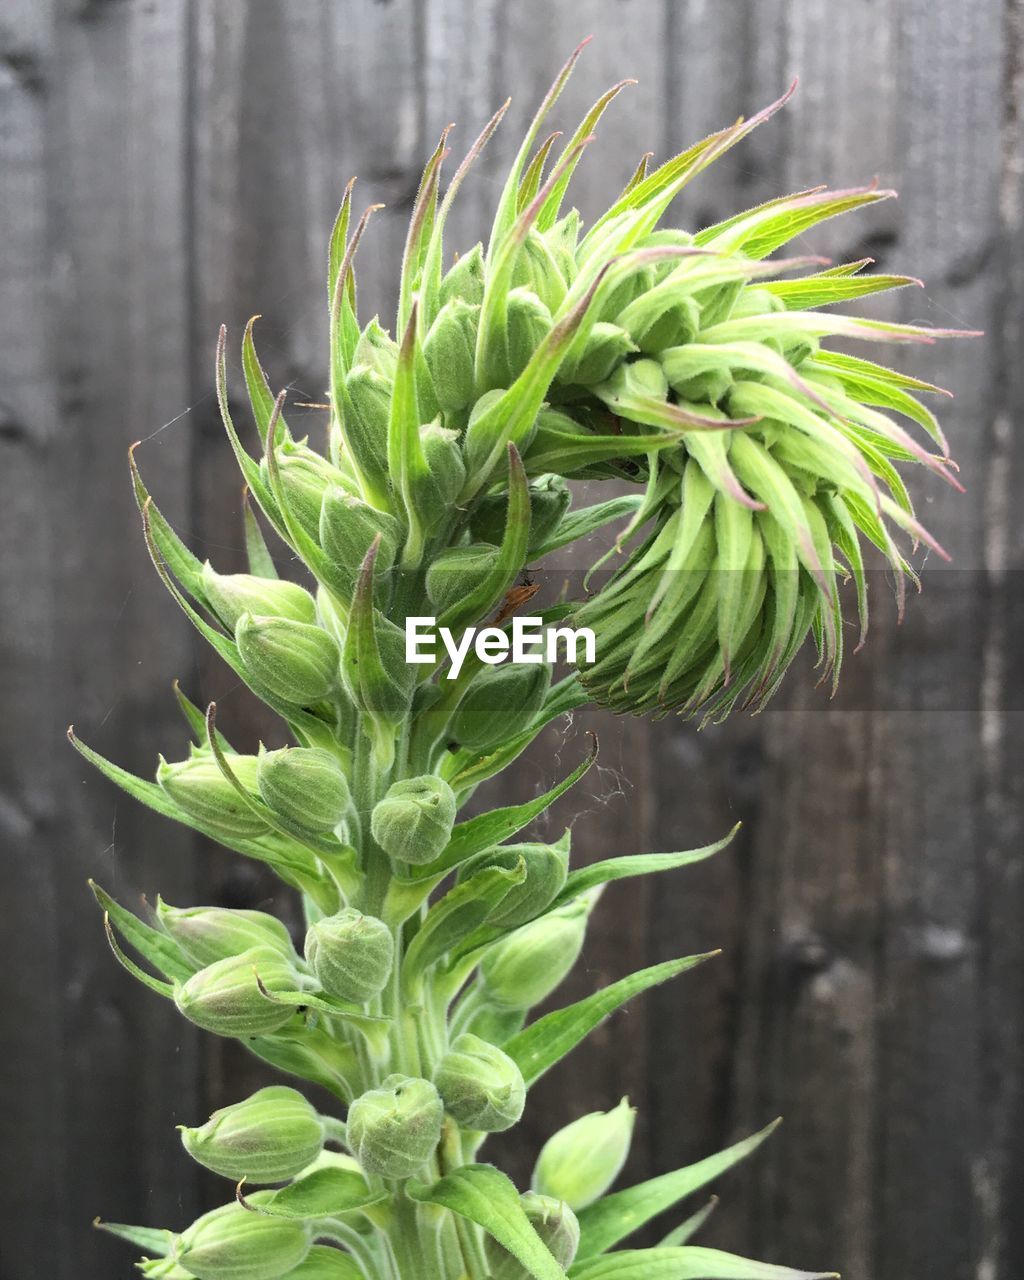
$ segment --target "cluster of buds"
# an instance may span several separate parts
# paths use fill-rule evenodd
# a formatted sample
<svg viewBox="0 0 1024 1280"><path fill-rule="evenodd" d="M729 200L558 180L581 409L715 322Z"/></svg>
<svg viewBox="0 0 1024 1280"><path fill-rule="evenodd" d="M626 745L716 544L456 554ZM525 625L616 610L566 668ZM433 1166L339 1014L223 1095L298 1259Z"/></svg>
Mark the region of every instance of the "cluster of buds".
<svg viewBox="0 0 1024 1280"><path fill-rule="evenodd" d="M154 809L271 868L303 901L302 953L283 924L263 911L171 907L163 901L142 921L95 886L114 952L129 971L203 1030L238 1039L270 1066L328 1091L346 1116L323 1115L291 1087L271 1086L181 1132L185 1149L203 1166L238 1183L236 1202L207 1214L182 1233L110 1227L149 1251L142 1273L171 1280L453 1280L468 1275L514 1280L644 1274L812 1277L686 1246L696 1220L681 1225L654 1258L631 1251L621 1267L601 1255L754 1149L767 1131L677 1174L608 1195L628 1153L634 1114L628 1103L577 1119L544 1144L526 1194L476 1156L483 1141L520 1120L530 1086L626 1000L708 958L668 960L529 1021L576 964L601 889L618 878L682 867L724 846L571 866L570 842L515 839L586 773L594 754L545 794L459 820L459 810L552 721L592 699L623 712L725 716L738 702L763 706L809 635L835 677L842 655L841 577L852 577L863 631L868 611L862 539L881 550L900 584L914 573L897 533L939 548L918 524L895 464L915 460L955 485L943 435L919 397L937 388L822 345L828 338L929 341L945 332L853 318L817 309L915 282L775 252L817 223L886 198L877 188L787 196L693 234L658 226L678 192L786 101L709 137L649 174L644 161L618 200L587 229L563 205L571 176L619 84L594 105L553 163L540 129L576 61L576 51L541 106L500 195L491 236L445 269L444 233L453 198L505 111L492 118L440 198L447 133L426 166L406 242L395 331L357 321L354 257L370 211L352 229L350 185L329 244L330 414L325 455L293 432L260 364L249 323L241 360L261 449L248 452L230 414L224 335L215 366L220 410L246 484L247 573L221 573L193 555L155 506L131 460L148 549L166 586L211 647L282 720L292 745L245 753L178 691L194 741L185 760L160 761L155 781L136 779L71 738L108 777ZM617 564L588 598L550 604L539 626L570 620L593 630L597 650L557 681L547 660L495 665L467 648L419 664L408 661L404 624L434 616L441 637L486 621L499 630L533 592L516 580L529 563L628 516L616 543ZM637 492L571 511L570 480L632 483ZM283 541L307 585L281 580L264 537L268 528ZM934 444L926 450L896 418L923 428Z"/></svg>

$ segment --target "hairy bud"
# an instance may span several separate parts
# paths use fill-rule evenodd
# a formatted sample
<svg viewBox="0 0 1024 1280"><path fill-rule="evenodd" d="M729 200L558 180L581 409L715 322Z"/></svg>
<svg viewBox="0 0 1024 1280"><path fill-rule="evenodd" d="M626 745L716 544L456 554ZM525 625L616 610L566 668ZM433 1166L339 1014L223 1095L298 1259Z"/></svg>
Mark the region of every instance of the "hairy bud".
<svg viewBox="0 0 1024 1280"><path fill-rule="evenodd" d="M175 1002L182 1015L205 1030L228 1037L249 1037L269 1034L283 1026L293 1016L294 1008L270 1001L260 989L260 982L269 992L294 990L298 975L278 951L265 947L254 947L240 954L218 961L201 970L175 989Z"/></svg>
<svg viewBox="0 0 1024 1280"><path fill-rule="evenodd" d="M543 1147L533 1173L532 1187L535 1192L565 1201L575 1211L591 1204L606 1192L620 1172L629 1150L635 1117L634 1110L624 1098L617 1107L606 1113L596 1112L582 1117L555 1133Z"/></svg>
<svg viewBox="0 0 1024 1280"><path fill-rule="evenodd" d="M551 670L548 664L509 664L484 669L475 677L452 722L452 736L462 746L474 751L485 752L529 727L540 711L550 686Z"/></svg>
<svg viewBox="0 0 1024 1280"><path fill-rule="evenodd" d="M332 638L321 627L288 620L243 614L236 626L236 643L254 688L262 695L266 693L272 700L306 706L323 700L338 686L340 653Z"/></svg>
<svg viewBox="0 0 1024 1280"><path fill-rule="evenodd" d="M600 320L592 327L577 357L564 360L557 377L560 382L588 386L606 381L622 363L627 355L634 353L639 349L630 334L618 325Z"/></svg>
<svg viewBox="0 0 1024 1280"><path fill-rule="evenodd" d="M499 554L498 546L487 543L475 543L467 547L452 548L441 552L427 569L426 586L429 598L438 616L442 615L451 607L457 604L478 588L497 565Z"/></svg>
<svg viewBox="0 0 1024 1280"><path fill-rule="evenodd" d="M424 339L423 352L431 377L439 406L444 413L456 413L466 408L473 400L475 391L475 353L480 307L456 297L442 307Z"/></svg>
<svg viewBox="0 0 1024 1280"><path fill-rule="evenodd" d="M538 347L553 327L552 313L536 294L525 288L515 288L507 295L506 338L507 365L504 371L504 379L510 386L523 370Z"/></svg>
<svg viewBox="0 0 1024 1280"><path fill-rule="evenodd" d="M265 616L286 618L305 623L313 623L316 619L316 607L312 595L297 584L282 580L268 579L249 574L218 574L207 560L202 569L202 585L208 601L224 625L233 630L242 613L252 613Z"/></svg>
<svg viewBox="0 0 1024 1280"><path fill-rule="evenodd" d="M531 514L529 550L534 550L542 545L555 531L571 504L571 493L567 484L560 476L546 475L529 486ZM474 538L479 542L500 543L505 529L508 507L507 495L490 495L478 503L471 520L471 528Z"/></svg>
<svg viewBox="0 0 1024 1280"><path fill-rule="evenodd" d="M300 442L287 441L276 448L277 471L288 509L307 535L315 540L318 535L320 513L324 495L328 489L345 483L346 476L321 455ZM265 461L260 465L265 475L268 466Z"/></svg>
<svg viewBox="0 0 1024 1280"><path fill-rule="evenodd" d="M443 851L450 837L456 814L456 798L447 782L433 774L394 782L381 801L375 806L371 818L371 833L382 849L398 861L415 865L423 865L431 862Z"/></svg>
<svg viewBox="0 0 1024 1280"><path fill-rule="evenodd" d="M398 346L375 317L365 326L357 342L353 359L353 366L366 365L389 379L393 378L397 366Z"/></svg>
<svg viewBox="0 0 1024 1280"><path fill-rule="evenodd" d="M282 922L270 914L252 910L238 910L216 907L175 908L158 899L157 916L160 924L190 961L202 968L255 947L273 949L287 959L296 959L290 935Z"/></svg>
<svg viewBox="0 0 1024 1280"><path fill-rule="evenodd" d="M296 1090L283 1086L271 1086L258 1091L245 1100L216 1111L205 1124L197 1128L181 1127L182 1144L195 1161L219 1175L237 1180L244 1178L255 1183L275 1183L294 1177L316 1158L322 1147L324 1136L323 1123L313 1106Z"/></svg>
<svg viewBox="0 0 1024 1280"><path fill-rule="evenodd" d="M327 1245L314 1244L306 1258L299 1266L288 1273L286 1280L363 1280L364 1272L348 1253Z"/></svg>
<svg viewBox="0 0 1024 1280"><path fill-rule="evenodd" d="M523 926L488 950L480 965L480 982L485 999L491 1004L509 1010L526 1010L540 1003L560 985L578 959L584 941L589 909L584 902L576 900Z"/></svg>
<svg viewBox="0 0 1024 1280"><path fill-rule="evenodd" d="M197 754L184 762L170 763L161 758L156 777L158 784L183 813L216 834L227 838L250 838L264 834L269 829L261 817L248 808L236 789L209 756ZM257 761L253 756L231 755L229 761L232 771L248 792L255 794Z"/></svg>
<svg viewBox="0 0 1024 1280"><path fill-rule="evenodd" d="M466 473L458 432L444 427L437 422L432 422L420 429L421 446L429 472L424 496L434 505L427 510L431 518L427 523L433 525L442 519L450 505L459 494L465 481Z"/></svg>
<svg viewBox="0 0 1024 1280"><path fill-rule="evenodd" d="M570 1207L562 1201L528 1191L520 1197L520 1204L537 1233L563 1270L568 1270L576 1255L580 1239L580 1228L576 1216ZM485 1240L484 1251L491 1280L530 1280L531 1273L511 1254L489 1235Z"/></svg>
<svg viewBox="0 0 1024 1280"><path fill-rule="evenodd" d="M351 369L344 382L344 403L342 407L342 423L345 440L356 466L378 492L386 494L388 486L387 446L392 386L391 378L385 376L369 365L356 365Z"/></svg>
<svg viewBox="0 0 1024 1280"><path fill-rule="evenodd" d="M324 990L340 999L363 1005L382 991L388 982L394 962L394 940L386 924L373 916L364 915L353 908L346 908L336 914L324 917L310 926L305 941L306 959Z"/></svg>
<svg viewBox="0 0 1024 1280"><path fill-rule="evenodd" d="M360 565L377 535L381 538L375 562L375 588L382 593L387 581L387 571L393 566L401 541L401 527L393 515L378 510L362 500L339 488L332 488L325 493L320 517L319 539L330 566L330 585L348 598L354 591Z"/></svg>
<svg viewBox="0 0 1024 1280"><path fill-rule="evenodd" d="M440 303L445 304L455 298L471 303L477 304L482 302L484 291L484 263L482 247L479 243L471 250L460 257L442 279L439 296Z"/></svg>
<svg viewBox="0 0 1024 1280"><path fill-rule="evenodd" d="M500 1132L512 1127L520 1118L525 1107L526 1088L520 1069L514 1061L498 1047L470 1033L464 1033L456 1038L435 1069L434 1082L443 1100L447 1112L463 1127L484 1132Z"/></svg>
<svg viewBox="0 0 1024 1280"><path fill-rule="evenodd" d="M514 929L537 917L549 906L567 881L569 860L569 832L558 844L524 843L501 846L483 853L465 863L460 869L460 879L465 879L485 867L513 868L523 863L526 877L522 884L514 885L488 917L488 924L505 929Z"/></svg>
<svg viewBox="0 0 1024 1280"><path fill-rule="evenodd" d="M385 1078L381 1086L362 1095L353 1102L348 1114L347 1133L349 1146L365 1171L389 1178L407 1178L416 1173L432 1155L440 1139L444 1113L442 1101L434 1085L425 1079L393 1074Z"/></svg>
<svg viewBox="0 0 1024 1280"><path fill-rule="evenodd" d="M329 833L341 822L350 805L350 793L347 779L336 757L325 749L296 747L261 752L258 761L256 775L259 792L269 807L295 825L315 833Z"/></svg>
<svg viewBox="0 0 1024 1280"><path fill-rule="evenodd" d="M259 1214L234 1202L206 1214L175 1239L171 1256L183 1265L189 1274L201 1280L277 1280L300 1264L309 1253L312 1238L310 1226L302 1222ZM248 1199L257 1206L265 1193L257 1193Z"/></svg>

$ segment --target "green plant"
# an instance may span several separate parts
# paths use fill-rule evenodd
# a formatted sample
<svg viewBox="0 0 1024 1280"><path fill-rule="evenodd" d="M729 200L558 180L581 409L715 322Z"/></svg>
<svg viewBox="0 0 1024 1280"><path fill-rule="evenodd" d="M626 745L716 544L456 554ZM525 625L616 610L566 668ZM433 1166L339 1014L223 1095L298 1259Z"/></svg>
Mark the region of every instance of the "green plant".
<svg viewBox="0 0 1024 1280"><path fill-rule="evenodd" d="M371 210L350 228L351 184L329 242L331 422L326 456L292 433L245 330L241 360L263 455L246 452L229 413L224 333L215 364L221 412L247 486L265 521L304 567L312 590L279 578L254 511L244 512L250 573L222 575L193 556L155 506L131 459L145 535L157 572L206 641L287 726L296 746L239 754L214 720L177 694L196 741L187 760L160 764L155 783L136 779L71 738L105 775L154 809L269 867L302 897L308 928L301 952L278 920L261 912L159 905L144 922L94 885L114 953L135 976L205 1030L239 1039L274 1068L327 1089L347 1116L323 1115L290 1086L266 1088L181 1134L195 1160L237 1183L236 1199L181 1232L104 1224L145 1251L144 1275L208 1280L330 1277L537 1280L792 1280L802 1274L689 1244L708 1210L691 1215L652 1250L619 1249L624 1239L754 1151L773 1126L691 1167L609 1194L627 1152L634 1115L628 1104L577 1120L547 1142L525 1194L478 1154L487 1136L517 1123L530 1086L627 999L706 960L701 954L654 966L528 1023L577 960L596 896L609 881L695 864L728 843L682 853L624 857L571 869L569 841L513 843L516 836L585 774L597 750L541 797L458 820L458 810L556 718L592 700L622 711L723 717L738 703L762 707L809 636L834 680L842 658L841 578L851 578L863 637L868 598L862 539L879 549L900 583L914 574L893 530L942 551L916 521L895 463L917 460L955 485L939 424L917 396L938 388L822 346L824 337L926 342L945 333L818 310L913 281L774 253L812 225L890 195L876 188L786 196L693 234L658 227L674 196L787 100L700 142L649 175L643 162L622 195L587 231L561 206L572 174L617 86L596 103L553 165L540 130L580 51L574 53L541 106L503 188L490 238L443 270L444 223L461 181L503 116L494 116L439 199L445 137L428 162L410 222L394 342L378 323L357 324L353 257ZM515 584L526 564L618 520L620 559L592 595L550 603L542 619L592 628L596 655L554 683L547 663L493 666L474 652L460 664L407 662L403 622L427 615L454 634L491 617L503 629L531 593ZM639 491L571 510L567 480L624 481ZM892 415L924 427L939 452L925 450Z"/></svg>

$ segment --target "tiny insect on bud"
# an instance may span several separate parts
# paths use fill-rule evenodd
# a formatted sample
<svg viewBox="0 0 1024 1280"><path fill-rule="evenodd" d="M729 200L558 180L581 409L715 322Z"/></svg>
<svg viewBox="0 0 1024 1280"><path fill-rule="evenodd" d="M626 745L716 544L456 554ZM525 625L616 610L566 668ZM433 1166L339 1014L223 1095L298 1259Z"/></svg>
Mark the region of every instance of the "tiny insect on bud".
<svg viewBox="0 0 1024 1280"><path fill-rule="evenodd" d="M336 914L324 917L311 925L306 935L305 952L306 959L324 990L340 999L363 1005L384 989L391 974L394 958L394 939L386 924L375 917L363 914L353 908L346 908Z"/></svg>
<svg viewBox="0 0 1024 1280"><path fill-rule="evenodd" d="M171 1256L199 1280L277 1280L300 1264L308 1255L312 1241L312 1230L306 1223L258 1213L236 1202L207 1213L174 1240ZM267 1193L257 1193L248 1198L251 1205L258 1206Z"/></svg>
<svg viewBox="0 0 1024 1280"><path fill-rule="evenodd" d="M457 806L455 796L448 783L433 774L394 782L381 801L375 806L371 818L371 829L373 837L384 851L399 861L415 865L423 865L433 861L448 843L454 823Z"/></svg>
<svg viewBox="0 0 1024 1280"><path fill-rule="evenodd" d="M515 929L540 915L551 903L563 887L568 875L569 855L568 832L564 840L556 845L529 843L506 845L487 851L468 861L460 869L460 880L466 879L485 867L500 867L510 869L520 864L524 865L526 878L521 884L514 885L488 917L488 924L503 929Z"/></svg>
<svg viewBox="0 0 1024 1280"><path fill-rule="evenodd" d="M255 947L271 948L287 959L297 959L289 933L282 922L270 914L252 910L237 910L215 907L174 908L160 899L157 903L157 916L161 926L191 962L202 968Z"/></svg>
<svg viewBox="0 0 1024 1280"><path fill-rule="evenodd" d="M520 1204L535 1230L563 1270L568 1270L576 1255L580 1239L580 1228L576 1216L570 1207L562 1201L528 1191L520 1197ZM521 1263L489 1235L485 1240L485 1255L491 1280L530 1280L531 1274Z"/></svg>
<svg viewBox="0 0 1024 1280"><path fill-rule="evenodd" d="M319 541L326 555L331 587L350 598L356 585L360 566L375 538L380 537L375 563L375 588L382 598L387 584L388 571L393 566L401 541L401 527L393 515L380 511L342 489L335 487L325 493L319 522Z"/></svg>
<svg viewBox="0 0 1024 1280"><path fill-rule="evenodd" d="M299 979L294 970L278 951L265 947L254 947L244 952L209 965L175 988L174 1001L182 1015L205 1030L228 1037L249 1037L269 1034L283 1026L293 1015L294 1008L273 1002L260 990L260 983L268 991L280 990L293 991Z"/></svg>
<svg viewBox="0 0 1024 1280"><path fill-rule="evenodd" d="M495 568L500 554L499 547L489 543L475 543L467 547L453 548L440 553L429 567L426 574L426 587L429 599L439 617L454 605L473 593Z"/></svg>
<svg viewBox="0 0 1024 1280"><path fill-rule="evenodd" d="M338 686L340 653L332 638L321 627L288 620L243 614L236 625L235 638L244 664L255 689L276 701L305 706L324 700Z"/></svg>
<svg viewBox="0 0 1024 1280"><path fill-rule="evenodd" d="M267 833L267 824L249 808L234 786L223 774L215 761L208 756L197 754L188 760L171 764L161 758L156 777L158 784L183 813L216 834L228 839L254 837ZM233 773L247 791L255 795L257 762L254 756L232 755L228 758Z"/></svg>
<svg viewBox="0 0 1024 1280"><path fill-rule="evenodd" d="M348 781L336 757L325 749L296 747L261 752L258 758L256 777L260 794L269 807L288 821L313 833L331 832L343 819L351 803Z"/></svg>
<svg viewBox="0 0 1024 1280"><path fill-rule="evenodd" d="M434 1085L425 1079L392 1074L377 1088L365 1093L355 1100L349 1110L347 1124L347 1137L350 1148L364 1170L382 1177L404 1179L418 1172L434 1152L440 1139L444 1114L443 1103Z"/></svg>
<svg viewBox="0 0 1024 1280"><path fill-rule="evenodd" d="M478 243L469 252L462 254L442 279L439 295L439 302L443 305L455 298L474 304L481 303L483 299L485 270L482 246Z"/></svg>
<svg viewBox="0 0 1024 1280"><path fill-rule="evenodd" d="M488 950L480 965L480 985L486 1001L503 1009L526 1010L540 1003L560 985L578 959L584 941L589 909L584 902L574 901L523 926Z"/></svg>
<svg viewBox="0 0 1024 1280"><path fill-rule="evenodd" d="M434 1075L434 1082L443 1100L447 1111L461 1126L483 1132L502 1132L520 1120L525 1104L526 1090L521 1071L515 1062L498 1047L469 1032L456 1037L447 1053L441 1058Z"/></svg>
<svg viewBox="0 0 1024 1280"><path fill-rule="evenodd" d="M284 1086L271 1086L258 1091L245 1100L215 1111L206 1123L196 1128L181 1127L183 1146L197 1162L221 1176L260 1184L280 1182L296 1176L314 1160L321 1151L324 1138L323 1122L313 1106L297 1090Z"/></svg>
<svg viewBox="0 0 1024 1280"><path fill-rule="evenodd" d="M431 377L439 406L444 413L457 413L467 407L474 398L475 382L475 354L480 308L479 304L471 304L459 298L454 298L442 307L425 337L423 352Z"/></svg>
<svg viewBox="0 0 1024 1280"><path fill-rule="evenodd" d="M474 751L485 752L530 726L540 711L550 686L551 670L547 663L508 664L486 668L475 677L452 722L452 736L461 746Z"/></svg>
<svg viewBox="0 0 1024 1280"><path fill-rule="evenodd" d="M316 619L316 604L311 594L298 585L287 581L263 578L249 574L218 574L207 560L202 569L202 585L208 601L222 622L233 631L239 618L246 612L266 616L287 618L304 623L313 623Z"/></svg>
<svg viewBox="0 0 1024 1280"><path fill-rule="evenodd" d="M564 1202L577 1211L593 1203L606 1192L620 1172L628 1153L635 1119L635 1111L624 1098L617 1107L608 1112L594 1112L571 1123L552 1136L541 1150L532 1178L532 1190Z"/></svg>

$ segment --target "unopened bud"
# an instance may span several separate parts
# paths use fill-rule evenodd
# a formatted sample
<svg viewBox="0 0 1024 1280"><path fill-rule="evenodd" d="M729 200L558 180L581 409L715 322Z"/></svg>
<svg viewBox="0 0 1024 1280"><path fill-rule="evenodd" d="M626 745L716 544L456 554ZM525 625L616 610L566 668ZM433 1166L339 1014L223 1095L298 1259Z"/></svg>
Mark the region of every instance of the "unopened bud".
<svg viewBox="0 0 1024 1280"><path fill-rule="evenodd" d="M340 653L332 638L319 626L286 620L245 614L237 622L235 636L242 660L257 692L267 694L273 700L305 706L322 701L338 686Z"/></svg>
<svg viewBox="0 0 1024 1280"><path fill-rule="evenodd" d="M282 922L270 914L252 910L235 910L217 907L176 908L158 899L157 916L161 926L191 962L202 968L255 947L273 949L286 959L296 958L290 935Z"/></svg>
<svg viewBox="0 0 1024 1280"><path fill-rule="evenodd" d="M580 1240L580 1228L576 1216L570 1207L562 1201L528 1191L520 1197L520 1204L535 1230L563 1270L568 1270L576 1255ZM484 1251L491 1280L530 1280L531 1274L521 1263L489 1235L485 1238Z"/></svg>
<svg viewBox="0 0 1024 1280"><path fill-rule="evenodd" d="M624 1098L617 1107L607 1113L597 1112L584 1116L555 1133L543 1147L533 1173L532 1188L538 1193L563 1201L577 1211L593 1203L605 1193L619 1174L628 1154L635 1118L634 1110Z"/></svg>
<svg viewBox="0 0 1024 1280"><path fill-rule="evenodd" d="M242 953L216 962L199 971L175 990L175 1002L182 1015L205 1030L228 1037L249 1037L267 1035L278 1029L292 1017L295 1008L269 1000L260 988L260 983L268 991L293 991L298 978L291 966L278 951L264 947L254 947Z"/></svg>
<svg viewBox="0 0 1024 1280"><path fill-rule="evenodd" d="M342 408L342 427L346 443L356 465L378 491L386 493L388 482L388 432L392 387L392 380L368 365L356 365L351 369L344 382L344 404Z"/></svg>
<svg viewBox="0 0 1024 1280"><path fill-rule="evenodd" d="M557 259L544 235L532 229L528 234L517 256L513 278L513 285L531 293L541 301L550 313L556 311L565 299L567 285Z"/></svg>
<svg viewBox="0 0 1024 1280"><path fill-rule="evenodd" d="M619 366L608 381L594 387L594 392L614 410L619 401L637 396L648 397L661 400L667 397L668 382L660 363L651 359L642 359Z"/></svg>
<svg viewBox="0 0 1024 1280"><path fill-rule="evenodd" d="M434 1085L425 1079L394 1074L385 1078L381 1086L362 1095L354 1101L348 1112L347 1137L349 1146L365 1171L387 1178L408 1178L420 1170L435 1150L440 1139L444 1114L443 1103Z"/></svg>
<svg viewBox="0 0 1024 1280"><path fill-rule="evenodd" d="M546 475L529 486L531 512L530 535L530 550L539 547L554 533L571 504L571 494L567 484L560 476ZM507 520L508 498L502 495L489 495L477 504L471 519L471 530L476 541L497 544L501 542Z"/></svg>
<svg viewBox="0 0 1024 1280"><path fill-rule="evenodd" d="M666 348L692 342L701 328L701 314L699 305L693 297L687 295L659 307L656 314L644 314L629 325L630 331L640 350L649 355L656 355Z"/></svg>
<svg viewBox="0 0 1024 1280"><path fill-rule="evenodd" d="M552 314L548 307L529 289L517 288L510 291L507 301L506 324L507 367L505 375L510 385L518 377L553 326Z"/></svg>
<svg viewBox="0 0 1024 1280"><path fill-rule="evenodd" d="M439 407L446 413L455 413L465 408L474 399L475 381L475 355L480 306L454 297L440 309L424 340L423 353L430 373Z"/></svg>
<svg viewBox="0 0 1024 1280"><path fill-rule="evenodd" d="M564 361L559 371L559 382L589 386L607 380L628 355L637 351L638 347L628 332L616 324L600 321L593 326L577 359Z"/></svg>
<svg viewBox="0 0 1024 1280"><path fill-rule="evenodd" d="M174 1240L171 1256L186 1268L187 1272L201 1280L277 1280L300 1264L308 1255L312 1239L311 1227L304 1222L260 1214L235 1202L205 1214ZM250 1203L257 1206L271 1193L256 1193L248 1198Z"/></svg>
<svg viewBox="0 0 1024 1280"><path fill-rule="evenodd" d="M350 805L350 793L347 778L335 756L322 748L285 748L274 751L262 751L258 759L256 776L260 794L269 807L295 825L314 833L326 833L334 830L344 817Z"/></svg>
<svg viewBox="0 0 1024 1280"><path fill-rule="evenodd" d="M432 862L447 845L455 820L457 804L454 793L446 781L432 774L394 782L381 801L375 806L371 818L371 829L373 837L383 850L398 861L414 865L422 865Z"/></svg>
<svg viewBox="0 0 1024 1280"><path fill-rule="evenodd" d="M500 553L498 546L486 543L476 543L466 547L451 548L438 554L426 571L426 585L428 596L438 616L473 593L494 569L498 562Z"/></svg>
<svg viewBox="0 0 1024 1280"><path fill-rule="evenodd" d="M205 1124L197 1128L181 1127L182 1144L194 1160L217 1174L237 1181L244 1178L256 1184L277 1183L296 1176L314 1160L321 1151L324 1138L323 1122L314 1107L297 1090L283 1086L271 1086L258 1091L245 1100L216 1111Z"/></svg>
<svg viewBox="0 0 1024 1280"><path fill-rule="evenodd" d="M156 775L157 782L183 813L208 829L212 833L228 839L254 837L265 833L268 828L260 816L247 807L244 800L213 759L202 755L196 755L186 761L169 763L161 758ZM231 770L247 791L256 794L256 757L244 755L233 755L228 757Z"/></svg>
<svg viewBox="0 0 1024 1280"><path fill-rule="evenodd" d="M443 305L456 298L469 303L478 304L482 302L484 291L484 266L482 246L477 244L467 253L460 257L442 279L439 295L439 300Z"/></svg>
<svg viewBox="0 0 1024 1280"><path fill-rule="evenodd" d="M300 442L288 441L276 448L277 470L288 509L308 536L315 540L318 535L320 513L324 494L329 488L344 484L345 475L320 454ZM265 459L260 465L265 474L267 465Z"/></svg>
<svg viewBox="0 0 1024 1280"><path fill-rule="evenodd" d="M358 1004L365 1004L384 989L391 974L394 958L394 940L386 924L375 917L363 914L353 908L346 908L336 914L324 917L310 926L305 939L305 957L324 990L339 999Z"/></svg>
<svg viewBox="0 0 1024 1280"><path fill-rule="evenodd" d="M357 342L352 362L353 366L366 365L388 378L393 378L397 366L398 346L375 317L363 330Z"/></svg>
<svg viewBox="0 0 1024 1280"><path fill-rule="evenodd" d="M499 867L511 869L521 865L525 868L525 881L513 886L488 917L488 924L503 929L515 929L540 915L551 903L563 887L568 876L569 848L567 837L557 845L534 843L504 845L481 854L464 864L460 871L460 879L465 879L485 867Z"/></svg>
<svg viewBox="0 0 1024 1280"><path fill-rule="evenodd" d="M374 567L376 588L383 590L386 584L387 572L393 565L401 542L401 528L394 516L380 511L340 488L332 488L325 494L320 517L319 540L329 564L331 586L349 598L354 591L360 567L375 538L379 536L380 541Z"/></svg>
<svg viewBox="0 0 1024 1280"><path fill-rule="evenodd" d="M427 525L432 526L440 521L447 512L451 504L461 491L466 477L466 470L461 448L459 433L434 422L420 428L421 445L429 473L427 485L429 499L437 509L428 509Z"/></svg>
<svg viewBox="0 0 1024 1280"><path fill-rule="evenodd" d="M331 1246L314 1244L306 1258L298 1267L288 1272L286 1280L362 1280L364 1273L350 1254ZM344 1215L337 1215L344 1221Z"/></svg>
<svg viewBox="0 0 1024 1280"><path fill-rule="evenodd" d="M508 664L485 669L475 677L453 720L452 735L460 745L474 751L485 752L529 727L539 713L550 686L551 672L549 664Z"/></svg>
<svg viewBox="0 0 1024 1280"><path fill-rule="evenodd" d="M436 1068L434 1080L448 1113L463 1127L483 1132L502 1132L517 1123L524 1110L526 1093L524 1080L517 1064L498 1047L470 1033L464 1033L456 1038Z"/></svg>
<svg viewBox="0 0 1024 1280"><path fill-rule="evenodd" d="M218 574L207 560L202 569L202 585L208 601L222 622L233 631L240 616L246 612L267 616L286 618L312 624L316 618L316 608L313 596L299 585L282 580L268 579L249 574Z"/></svg>
<svg viewBox="0 0 1024 1280"><path fill-rule="evenodd" d="M584 941L588 916L587 906L579 901L574 901L523 926L488 950L480 965L480 983L484 997L491 1004L508 1010L526 1010L542 1002L560 985L578 959Z"/></svg>

